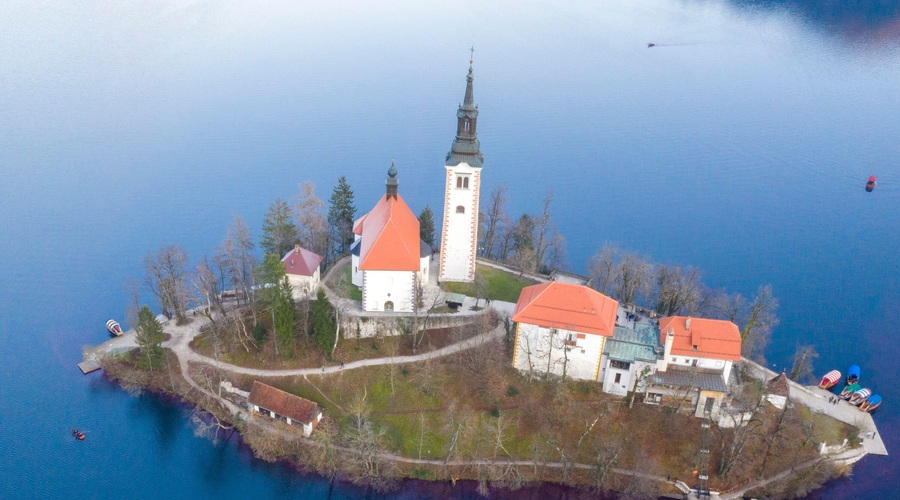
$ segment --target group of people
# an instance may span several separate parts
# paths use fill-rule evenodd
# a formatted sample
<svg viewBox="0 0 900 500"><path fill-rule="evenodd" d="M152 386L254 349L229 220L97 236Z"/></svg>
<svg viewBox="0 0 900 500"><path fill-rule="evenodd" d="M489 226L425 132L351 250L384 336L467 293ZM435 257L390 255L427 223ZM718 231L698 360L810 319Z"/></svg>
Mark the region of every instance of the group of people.
<svg viewBox="0 0 900 500"><path fill-rule="evenodd" d="M829 398L829 403L834 404L836 405L841 399L842 398L835 396L833 396Z"/></svg>

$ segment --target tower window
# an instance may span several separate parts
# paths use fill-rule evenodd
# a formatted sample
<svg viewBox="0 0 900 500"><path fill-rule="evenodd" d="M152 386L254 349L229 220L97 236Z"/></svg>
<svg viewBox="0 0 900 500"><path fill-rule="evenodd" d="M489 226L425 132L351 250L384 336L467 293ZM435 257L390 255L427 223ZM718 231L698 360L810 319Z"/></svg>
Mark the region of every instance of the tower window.
<svg viewBox="0 0 900 500"><path fill-rule="evenodd" d="M464 177L463 180L463 187L464 189L468 189L469 187L469 179L468 177Z"/></svg>
<svg viewBox="0 0 900 500"><path fill-rule="evenodd" d="M467 132L471 131L470 130L470 123L467 119L464 123L464 130Z"/></svg>
<svg viewBox="0 0 900 500"><path fill-rule="evenodd" d="M461 205L456 207L456 213L460 214L464 214L465 213L465 209L464 206Z"/></svg>
<svg viewBox="0 0 900 500"><path fill-rule="evenodd" d="M457 181L456 186L458 188L462 188L462 177L457 177Z"/></svg>

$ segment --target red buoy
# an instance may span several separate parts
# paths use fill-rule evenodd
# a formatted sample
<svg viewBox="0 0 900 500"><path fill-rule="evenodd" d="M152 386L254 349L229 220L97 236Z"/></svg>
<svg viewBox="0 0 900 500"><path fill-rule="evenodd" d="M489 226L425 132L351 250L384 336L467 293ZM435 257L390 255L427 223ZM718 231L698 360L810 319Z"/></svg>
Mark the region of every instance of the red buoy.
<svg viewBox="0 0 900 500"><path fill-rule="evenodd" d="M869 176L866 184L866 188L865 188L867 192L872 192L874 188L877 181L876 177L874 176Z"/></svg>

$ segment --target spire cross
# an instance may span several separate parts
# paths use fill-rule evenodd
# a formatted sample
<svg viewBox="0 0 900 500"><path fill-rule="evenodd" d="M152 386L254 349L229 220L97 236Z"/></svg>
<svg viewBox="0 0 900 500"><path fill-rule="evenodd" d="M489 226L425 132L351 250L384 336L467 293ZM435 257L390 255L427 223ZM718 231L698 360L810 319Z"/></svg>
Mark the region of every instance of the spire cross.
<svg viewBox="0 0 900 500"><path fill-rule="evenodd" d="M474 47L473 45L470 49L470 69L472 68L474 56Z"/></svg>

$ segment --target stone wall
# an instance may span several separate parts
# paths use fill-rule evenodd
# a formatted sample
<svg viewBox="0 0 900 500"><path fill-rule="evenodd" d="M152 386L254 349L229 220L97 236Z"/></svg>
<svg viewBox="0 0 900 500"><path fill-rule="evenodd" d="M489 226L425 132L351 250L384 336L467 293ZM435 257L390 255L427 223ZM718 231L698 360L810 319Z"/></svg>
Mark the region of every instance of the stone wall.
<svg viewBox="0 0 900 500"><path fill-rule="evenodd" d="M367 316L342 315L340 319L340 330L342 338L348 339L381 336L401 335L411 328L415 320L413 316L386 313ZM460 326L470 324L481 318L481 314L433 314L428 320L428 329L434 329ZM425 320L424 315L418 318L421 325Z"/></svg>

